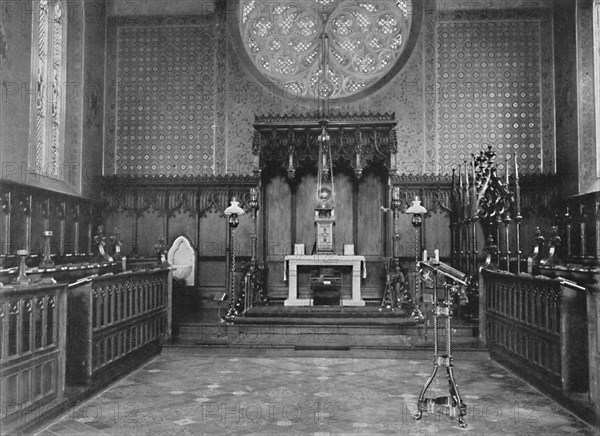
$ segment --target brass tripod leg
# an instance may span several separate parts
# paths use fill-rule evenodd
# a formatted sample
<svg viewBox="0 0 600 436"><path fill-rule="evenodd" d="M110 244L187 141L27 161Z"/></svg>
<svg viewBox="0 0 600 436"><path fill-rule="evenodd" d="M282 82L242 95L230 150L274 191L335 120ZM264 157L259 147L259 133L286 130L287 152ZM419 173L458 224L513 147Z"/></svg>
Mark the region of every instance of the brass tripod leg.
<svg viewBox="0 0 600 436"><path fill-rule="evenodd" d="M418 399L417 406L418 410L412 417L417 420L421 419L423 410L423 403L425 399L425 394L427 390L435 378L436 374L437 374L438 366L434 364L433 371L426 382L420 394Z"/></svg>
<svg viewBox="0 0 600 436"><path fill-rule="evenodd" d="M454 404L452 405L457 408L458 412L458 420L460 428L466 428L467 426L464 417L466 414L466 405L462 401L458 388L454 379L452 366L447 367L447 376L449 384L449 392Z"/></svg>

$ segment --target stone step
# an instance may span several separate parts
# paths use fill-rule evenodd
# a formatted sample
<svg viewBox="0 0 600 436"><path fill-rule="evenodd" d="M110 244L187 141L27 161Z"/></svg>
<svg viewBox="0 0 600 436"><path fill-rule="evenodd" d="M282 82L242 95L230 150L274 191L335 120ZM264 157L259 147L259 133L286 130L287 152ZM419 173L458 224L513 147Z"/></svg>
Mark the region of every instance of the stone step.
<svg viewBox="0 0 600 436"><path fill-rule="evenodd" d="M221 345L233 347L290 347L298 349L342 349L353 348L380 349L420 347L434 347L434 334L432 326L416 325L377 325L373 326L317 324L296 325L290 324L195 324L175 325L173 342L200 345ZM454 346L469 347L478 346L478 329L474 326L458 326L452 329L452 342ZM445 329L438 327L438 344L444 348Z"/></svg>

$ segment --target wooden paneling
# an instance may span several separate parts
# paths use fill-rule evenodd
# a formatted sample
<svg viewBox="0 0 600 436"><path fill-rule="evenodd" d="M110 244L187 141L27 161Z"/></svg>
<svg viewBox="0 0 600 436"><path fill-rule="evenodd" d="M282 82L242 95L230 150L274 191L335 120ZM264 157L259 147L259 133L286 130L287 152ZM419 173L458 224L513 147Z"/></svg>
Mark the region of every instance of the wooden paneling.
<svg viewBox="0 0 600 436"><path fill-rule="evenodd" d="M64 213L62 213L62 203L60 199L50 200L49 228L53 233L51 241L51 253L60 253L61 226L64 221Z"/></svg>
<svg viewBox="0 0 600 436"><path fill-rule="evenodd" d="M224 259L226 255L226 246L228 226L226 218L219 213L210 213L201 219L200 227L199 250L199 255L201 260L204 257L213 257L218 256Z"/></svg>
<svg viewBox="0 0 600 436"><path fill-rule="evenodd" d="M75 228L75 217L73 212L74 206L66 207L65 205L64 231L63 242L63 253L74 253L76 246L75 239L76 235ZM67 231L67 229L72 229L72 231Z"/></svg>
<svg viewBox="0 0 600 436"><path fill-rule="evenodd" d="M382 214L381 207L385 203L381 193L383 192L381 179L377 176L373 174L366 174L361 180L359 184L358 199L358 240L355 249L356 254L368 256L373 255L380 256L384 256L383 247L384 247L382 229Z"/></svg>
<svg viewBox="0 0 600 436"><path fill-rule="evenodd" d="M247 213L239 217L239 224L235 231L236 256L245 257L250 257L252 253L251 246L251 236L252 232L251 225L251 214ZM224 217L223 221L227 221Z"/></svg>
<svg viewBox="0 0 600 436"><path fill-rule="evenodd" d="M166 238L165 229L165 217L157 212L153 211L149 211L138 218L138 240L137 242L138 254L145 256L154 255L155 251L154 246L157 242L160 235Z"/></svg>
<svg viewBox="0 0 600 436"><path fill-rule="evenodd" d="M17 203L15 208L14 205L11 210L10 223L10 244L11 254L15 254L17 250L26 249L27 234L31 231L26 227L26 218L28 214L24 213L21 204ZM33 230L34 233L41 233L45 227L39 227ZM41 246L43 249L43 242Z"/></svg>
<svg viewBox="0 0 600 436"><path fill-rule="evenodd" d="M450 258L451 254L451 240L450 223L447 215L438 211L433 212L428 214L423 228L424 244L423 248L431 252L436 249L438 249L441 257L446 258ZM413 234L412 242L414 246L414 229L411 223L411 229L407 232ZM414 253L414 249L410 251Z"/></svg>
<svg viewBox="0 0 600 436"><path fill-rule="evenodd" d="M0 328L2 339L0 343L0 401L2 405L0 413L3 427L12 422L17 426L23 424L17 420L24 418L27 411L35 411L42 405L63 395L65 386L66 296L66 285L35 285L33 286L7 286L0 289L0 313L2 321Z"/></svg>
<svg viewBox="0 0 600 436"><path fill-rule="evenodd" d="M282 176L277 176L272 179L266 184L265 191L265 224L266 236L267 282L269 288L268 293L269 298L278 298L280 295L273 293L272 286L283 286L283 257L290 253L292 240L291 233L292 225L291 190L290 186Z"/></svg>
<svg viewBox="0 0 600 436"><path fill-rule="evenodd" d="M588 290L587 302L588 306L587 311L588 317L589 355L590 378L589 383L590 399L595 409L597 417L600 417L600 292L597 288L593 290Z"/></svg>
<svg viewBox="0 0 600 436"><path fill-rule="evenodd" d="M227 280L227 269L224 261L218 260L211 261L211 260L199 261L198 272L200 278L199 287L203 289L206 288L218 288L220 287L225 288Z"/></svg>
<svg viewBox="0 0 600 436"><path fill-rule="evenodd" d="M178 235L188 236L197 252L196 287L184 290L190 298L189 303L196 308L211 305L214 294L228 289L228 277L230 245L228 220L223 213L234 197L246 213L239 217L240 223L236 230L236 259L239 266L248 261L252 253L251 242L252 226L251 209L248 203L250 188L259 186L258 176L237 176L167 177L159 176L127 177L105 177L104 182L103 198L106 203L107 223L119 227L124 243L137 248L134 254L136 258L129 258L128 262L138 262L140 258L152 258L156 257L155 246L162 234L166 243L169 247Z"/></svg>
<svg viewBox="0 0 600 436"><path fill-rule="evenodd" d="M107 218L105 231L107 235L112 235L117 228L121 239L121 249L124 254L131 257L134 246L134 218L129 214L121 213L119 214L112 214Z"/></svg>
<svg viewBox="0 0 600 436"><path fill-rule="evenodd" d="M46 220L41 210L34 204L34 209L31 218L31 244L30 251L33 253L42 253L44 246L44 241L43 232L46 228L45 220Z"/></svg>
<svg viewBox="0 0 600 436"><path fill-rule="evenodd" d="M99 201L59 193L48 190L17 183L3 181L0 185L0 197L2 201L2 226L0 226L0 239L2 243L0 255L0 267L14 266L16 250L28 248L32 255L29 262L37 262L39 257L34 255L43 253L44 243L43 231L52 229L51 250L52 255L89 253L88 222L100 223L102 219L102 211ZM73 213L74 209L81 211L78 215ZM77 237L79 244L74 243Z"/></svg>
<svg viewBox="0 0 600 436"><path fill-rule="evenodd" d="M338 253L343 253L343 244L354 244L353 229L353 205L353 177L343 173L335 173L334 177L336 201L335 215L336 213L335 236L335 251ZM310 207L314 212L314 202ZM360 251L355 254L363 254Z"/></svg>
<svg viewBox="0 0 600 436"><path fill-rule="evenodd" d="M491 271L484 269L480 277L480 331L490 350L492 357L507 363L525 376L534 378L541 384L565 391L580 392L587 390L589 362L583 358L587 353L587 337L586 296L585 289L557 279L538 278Z"/></svg>
<svg viewBox="0 0 600 436"><path fill-rule="evenodd" d="M305 254L311 254L315 241L314 204L316 192L316 174L309 174L303 176L298 180L296 190L296 231L295 244L305 244ZM291 249L287 254L292 254L293 246ZM336 223L336 236L338 227ZM338 184L336 182L336 189Z"/></svg>
<svg viewBox="0 0 600 436"><path fill-rule="evenodd" d="M72 383L99 385L120 377L152 355L159 352L165 339L167 332L170 295L169 269L155 269L146 271L126 272L72 284L68 292L68 323L69 339L67 343L67 379Z"/></svg>

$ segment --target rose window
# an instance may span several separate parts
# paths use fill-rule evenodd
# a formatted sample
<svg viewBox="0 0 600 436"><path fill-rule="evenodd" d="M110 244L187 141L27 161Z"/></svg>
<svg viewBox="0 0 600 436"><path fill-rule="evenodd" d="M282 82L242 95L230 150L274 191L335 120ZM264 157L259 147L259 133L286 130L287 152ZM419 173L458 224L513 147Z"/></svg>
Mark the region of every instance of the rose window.
<svg viewBox="0 0 600 436"><path fill-rule="evenodd" d="M253 65L260 74L294 95L307 98L318 98L325 94L332 99L348 97L371 87L385 77L397 64L403 53L410 50L408 42L412 26L418 28L419 23L414 8L420 9L419 3L411 0L297 0L287 3L268 0L239 0L239 32L243 46Z"/></svg>

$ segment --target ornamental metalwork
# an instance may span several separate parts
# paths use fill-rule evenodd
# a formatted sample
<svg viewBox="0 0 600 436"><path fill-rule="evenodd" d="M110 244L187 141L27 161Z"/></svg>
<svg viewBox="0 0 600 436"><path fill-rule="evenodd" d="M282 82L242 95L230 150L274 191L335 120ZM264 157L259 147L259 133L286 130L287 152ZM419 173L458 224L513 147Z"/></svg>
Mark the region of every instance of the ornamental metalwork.
<svg viewBox="0 0 600 436"><path fill-rule="evenodd" d="M351 96L374 85L391 70L406 49L416 7L411 0L297 0L293 2L273 2L269 0L240 0L238 9L239 19L239 30L245 50L259 72L273 82L278 84L295 96L311 98L322 97L325 91L330 99ZM327 57L327 72L321 65L322 56ZM323 37L329 41L325 49L321 42Z"/></svg>

